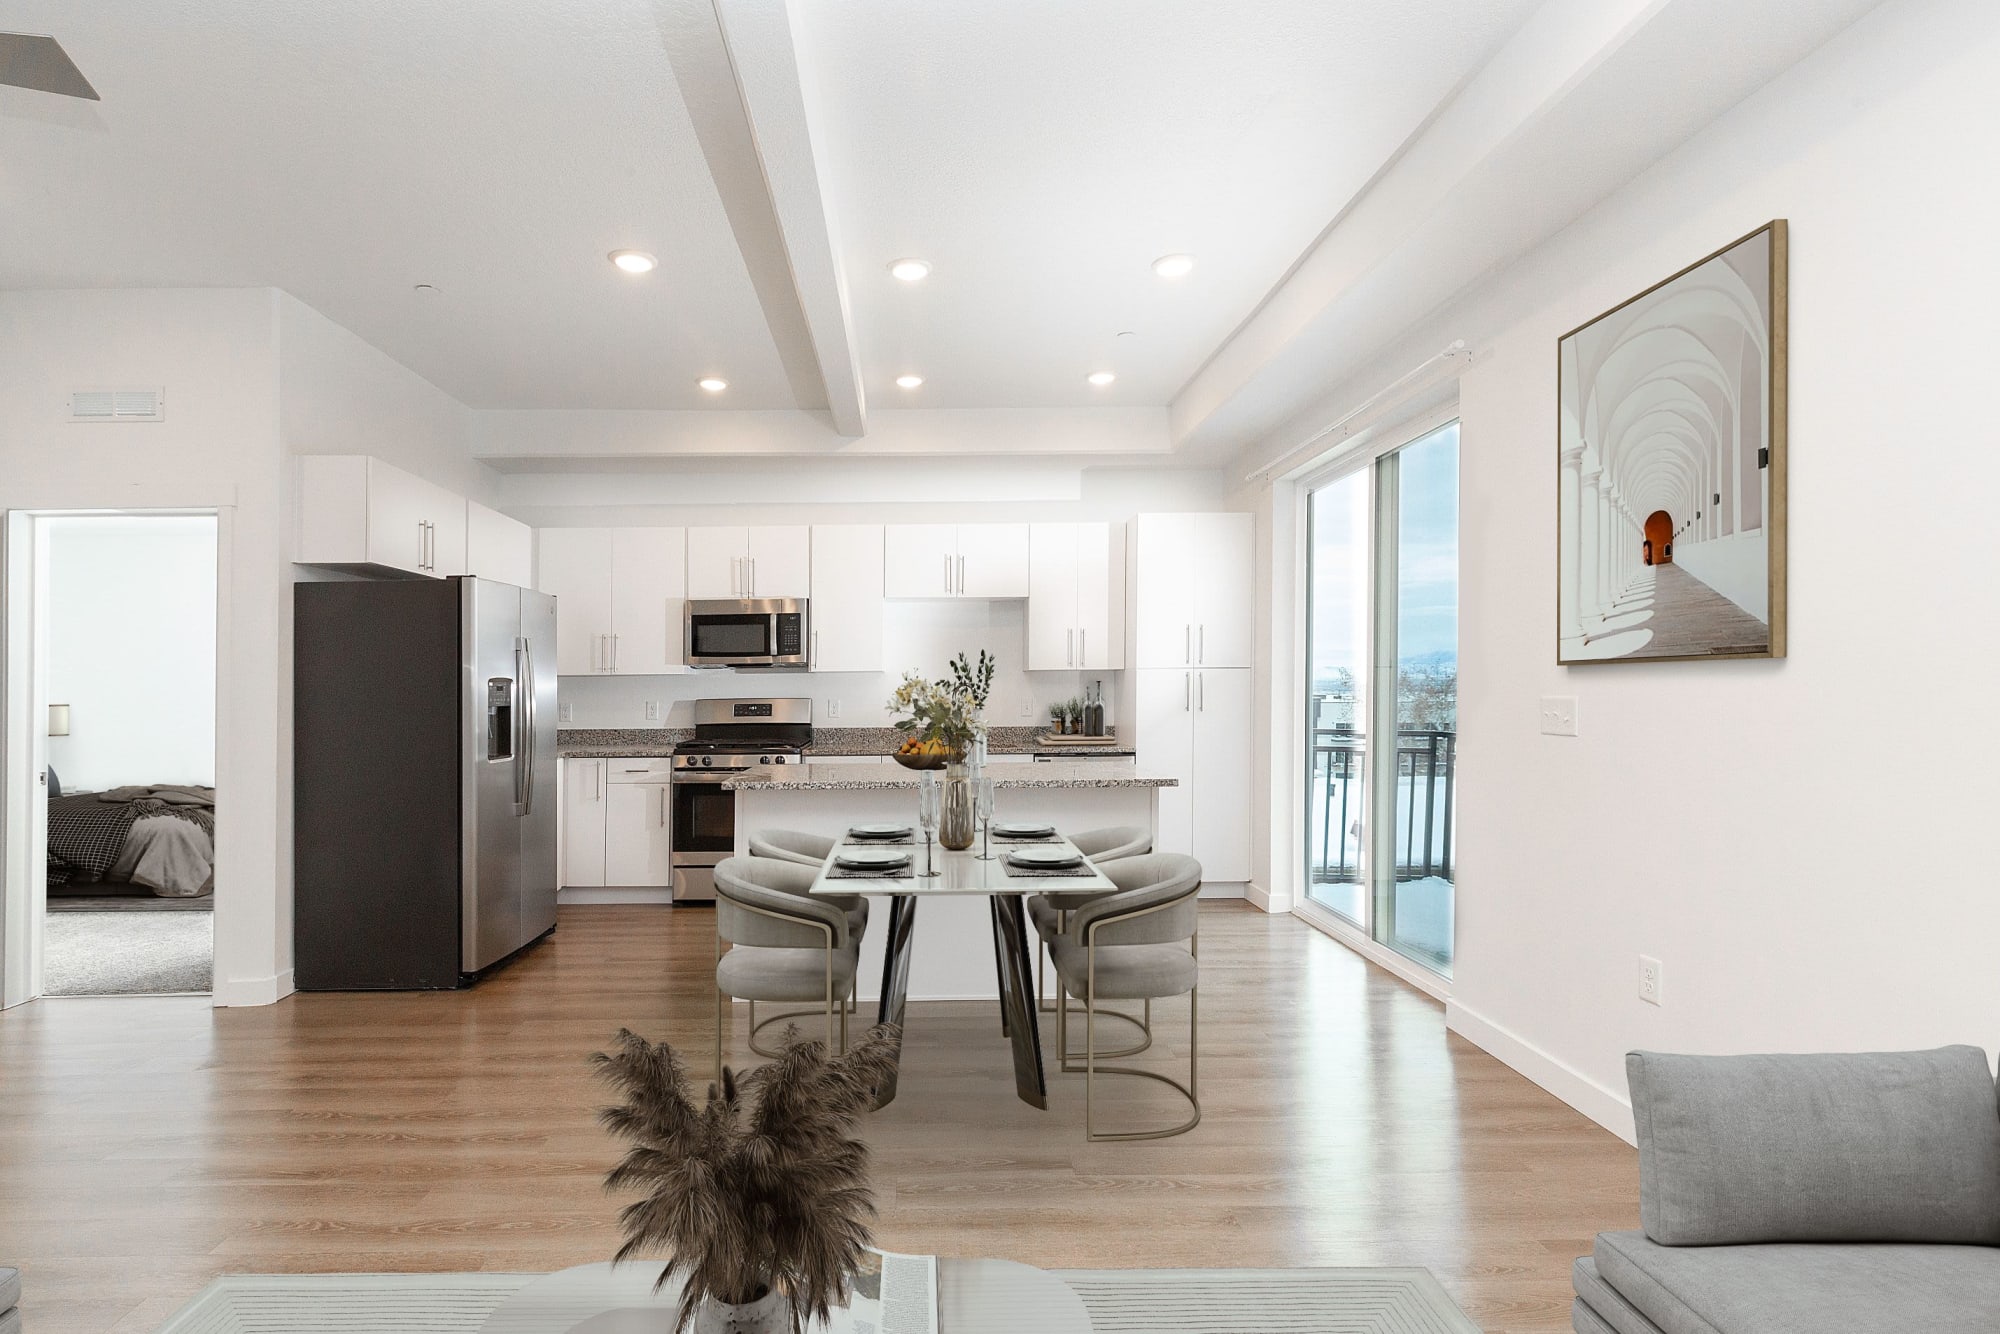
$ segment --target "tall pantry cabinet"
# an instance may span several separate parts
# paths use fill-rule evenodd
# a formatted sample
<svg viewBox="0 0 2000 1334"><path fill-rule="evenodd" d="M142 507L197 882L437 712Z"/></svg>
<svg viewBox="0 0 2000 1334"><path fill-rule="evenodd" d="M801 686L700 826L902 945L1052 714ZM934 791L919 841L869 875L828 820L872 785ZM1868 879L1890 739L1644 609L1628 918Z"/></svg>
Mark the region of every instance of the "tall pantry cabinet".
<svg viewBox="0 0 2000 1334"><path fill-rule="evenodd" d="M1251 803L1253 662L1254 520L1248 513L1141 514L1128 527L1131 635L1128 710L1140 772L1176 778L1179 786L1160 790L1155 850L1190 854L1202 864L1205 883L1242 884L1251 877Z"/></svg>

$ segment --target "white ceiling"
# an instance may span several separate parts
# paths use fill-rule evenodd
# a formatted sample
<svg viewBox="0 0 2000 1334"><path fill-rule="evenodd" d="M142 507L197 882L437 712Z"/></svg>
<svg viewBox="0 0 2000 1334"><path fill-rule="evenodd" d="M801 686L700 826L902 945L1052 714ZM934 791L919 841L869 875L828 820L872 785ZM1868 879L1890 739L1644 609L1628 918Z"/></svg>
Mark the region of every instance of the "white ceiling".
<svg viewBox="0 0 2000 1334"><path fill-rule="evenodd" d="M333 5L260 0L0 1L0 29L54 33L103 95L98 105L0 87L0 287L267 285L285 288L472 406L713 407L694 381L709 373L727 377L730 407L797 406L663 52L654 12L644 0L345 0ZM657 253L662 268L641 282L620 275L604 257L621 246ZM415 283L436 284L441 296L419 296Z"/></svg>
<svg viewBox="0 0 2000 1334"><path fill-rule="evenodd" d="M270 285L285 288L476 408L819 408L819 384L788 376L713 176L731 167L704 158L661 33L689 11L689 0L349 0L345 3L0 0L0 29L55 33L105 98L97 105L0 88L0 287ZM1175 0L800 1L791 7L806 108L868 401L885 409L1167 403L1425 117L1515 28L1537 0ZM603 256L621 245L656 252L662 269L637 282L613 271ZM911 287L887 276L887 261L909 253L936 264L931 280ZM1149 261L1171 250L1196 254L1195 273L1173 284L1154 277ZM721 398L694 387L708 373L730 380ZM915 395L892 385L907 370L927 378ZM1083 383L1099 367L1120 376L1108 390Z"/></svg>

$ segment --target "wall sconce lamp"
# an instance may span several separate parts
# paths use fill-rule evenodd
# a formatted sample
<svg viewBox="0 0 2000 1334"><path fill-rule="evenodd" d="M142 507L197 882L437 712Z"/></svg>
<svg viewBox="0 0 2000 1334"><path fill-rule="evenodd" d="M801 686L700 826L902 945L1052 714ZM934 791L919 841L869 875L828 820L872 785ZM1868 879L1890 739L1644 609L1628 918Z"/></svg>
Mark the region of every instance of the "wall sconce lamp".
<svg viewBox="0 0 2000 1334"><path fill-rule="evenodd" d="M71 706L67 704L50 704L48 708L48 720L47 735L53 737L69 735L71 730Z"/></svg>

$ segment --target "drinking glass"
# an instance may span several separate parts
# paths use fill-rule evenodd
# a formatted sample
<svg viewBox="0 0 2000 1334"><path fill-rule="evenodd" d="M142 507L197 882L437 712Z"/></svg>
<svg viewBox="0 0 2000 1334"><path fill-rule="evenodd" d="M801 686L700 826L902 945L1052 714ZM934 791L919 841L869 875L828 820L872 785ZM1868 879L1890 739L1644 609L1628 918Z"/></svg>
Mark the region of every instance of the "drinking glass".
<svg viewBox="0 0 2000 1334"><path fill-rule="evenodd" d="M977 812L982 824L982 851L979 855L980 860L991 860L990 841L990 828L994 813L995 782L993 778L982 775L977 783Z"/></svg>
<svg viewBox="0 0 2000 1334"><path fill-rule="evenodd" d="M933 771L920 771L919 800L919 819L926 841L926 867L923 878L935 878L938 873L934 868L932 852L932 839L939 824L941 809L940 790Z"/></svg>

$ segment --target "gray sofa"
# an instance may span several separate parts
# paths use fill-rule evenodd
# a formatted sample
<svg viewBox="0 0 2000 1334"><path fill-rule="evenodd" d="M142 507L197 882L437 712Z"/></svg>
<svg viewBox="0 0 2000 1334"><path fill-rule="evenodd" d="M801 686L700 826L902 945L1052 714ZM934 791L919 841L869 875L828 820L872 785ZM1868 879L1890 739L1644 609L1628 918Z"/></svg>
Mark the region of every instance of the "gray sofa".
<svg viewBox="0 0 2000 1334"><path fill-rule="evenodd" d="M1573 1328L1580 1334L1987 1334L2000 1330L2000 1098L1982 1050L1961 1046L1921 1052L1712 1057L1633 1053L1626 1058L1640 1154L1642 1231L1599 1234L1592 1253L1574 1264Z"/></svg>
<svg viewBox="0 0 2000 1334"><path fill-rule="evenodd" d="M12 1268L0 1267L0 1334L20 1334L22 1326L18 1306L21 1289L19 1271Z"/></svg>

